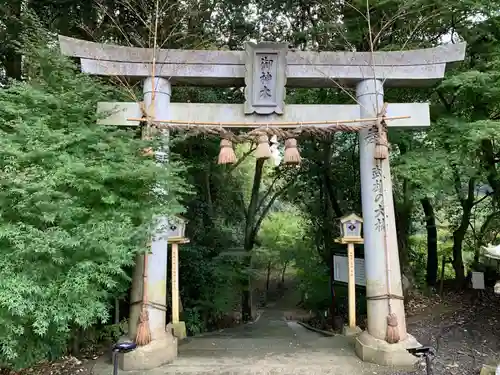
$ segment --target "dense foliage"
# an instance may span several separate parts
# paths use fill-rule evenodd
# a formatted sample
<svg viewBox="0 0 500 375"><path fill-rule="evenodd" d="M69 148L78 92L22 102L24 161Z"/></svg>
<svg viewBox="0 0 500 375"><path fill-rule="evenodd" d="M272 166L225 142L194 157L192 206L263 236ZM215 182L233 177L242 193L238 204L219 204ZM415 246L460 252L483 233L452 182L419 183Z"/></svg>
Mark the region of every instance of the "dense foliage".
<svg viewBox="0 0 500 375"><path fill-rule="evenodd" d="M2 167L0 203L0 332L2 339L0 364L20 366L67 351L68 338L75 329L85 329L99 321L108 322L113 298L126 296L129 285L128 273L136 253L142 251L153 213L174 213L185 208L191 244L182 247L180 282L185 321L191 334L222 326L240 310L245 321L251 317L253 307L271 297L274 283L279 290L289 277L296 280L306 308L324 311L331 302L330 283L333 254L346 251L334 242L338 232L335 219L352 211L361 212L357 135L341 133L318 139L299 139L303 163L296 170L254 160L250 144L237 146L239 162L232 167L216 165L218 139L171 137L174 160L166 170L158 167L138 152L144 146L137 131L96 126L96 102L135 96L136 88L125 82L96 80L78 73L77 67L58 55L53 36L57 33L83 39L138 46L152 46L154 0L45 1L0 0L0 34L5 42L0 46L0 74L4 85L0 90L0 163ZM468 0L397 0L369 1L332 1L176 1L162 0L157 41L163 48L242 49L244 41L255 39L285 41L298 50L389 50L430 47L445 42L467 41L467 60L450 68L444 81L428 89L386 89L387 102L431 102L432 127L427 131L389 131L400 259L403 271L421 287L437 287L440 277L456 278L463 287L469 270L486 268L481 264L480 249L485 243L497 243L500 225L499 124L500 14L498 1ZM174 87L172 101L242 103L244 99L241 89ZM332 82L331 89L287 90L287 103L353 103L351 91ZM20 31L36 36L29 13L36 13L48 39L20 43ZM169 194L160 198L150 193L154 184L166 184ZM175 164L175 155L181 157L185 170ZM441 259L452 260L441 271Z"/></svg>
<svg viewBox="0 0 500 375"><path fill-rule="evenodd" d="M128 289L129 278L126 271L133 264L135 253L144 251L153 214L176 213L181 209L176 199L182 185L178 176L181 171L172 164L169 169L162 168L141 156L140 150L144 145L133 132L116 129L107 129L96 124L95 102L117 96L115 90L77 72L75 67L53 50L37 48L26 43L25 56L31 79L26 82L16 82L0 92L0 162L2 173L0 181L0 307L0 362L22 365L64 352L73 327L87 327L100 321L108 321L109 303L113 297ZM151 193L153 186L168 184L169 195L157 196Z"/></svg>

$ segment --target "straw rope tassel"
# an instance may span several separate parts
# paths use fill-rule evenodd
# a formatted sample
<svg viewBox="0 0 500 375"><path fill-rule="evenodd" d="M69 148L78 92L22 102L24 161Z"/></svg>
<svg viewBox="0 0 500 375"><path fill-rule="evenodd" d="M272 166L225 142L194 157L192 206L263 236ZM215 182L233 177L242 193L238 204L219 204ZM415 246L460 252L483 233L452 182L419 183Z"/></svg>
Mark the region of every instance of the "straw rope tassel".
<svg viewBox="0 0 500 375"><path fill-rule="evenodd" d="M231 141L223 138L220 143L220 150L218 158L218 164L233 164L237 161L236 156Z"/></svg>
<svg viewBox="0 0 500 375"><path fill-rule="evenodd" d="M149 317L147 308L148 302L148 290L147 286L148 278L148 251L144 255L143 278L143 296L140 316L139 317L136 337L135 341L138 346L144 346L148 344L152 341L150 328L149 323Z"/></svg>
<svg viewBox="0 0 500 375"><path fill-rule="evenodd" d="M267 159L271 158L272 154L269 143L269 137L266 135L262 135L258 137L258 145L255 152L255 157L258 159Z"/></svg>
<svg viewBox="0 0 500 375"><path fill-rule="evenodd" d="M296 165L300 164L301 160L301 157L299 151L297 147L297 143L296 139L292 138L290 138L285 140L284 162L285 164L290 165Z"/></svg>
<svg viewBox="0 0 500 375"><path fill-rule="evenodd" d="M377 136L375 150L374 154L374 158L378 160L382 160L387 159L389 155L388 146L387 130L386 129L385 119L387 107L387 103L384 103L383 108L377 116L376 124Z"/></svg>
<svg viewBox="0 0 500 375"><path fill-rule="evenodd" d="M396 314L392 312L388 314L387 319L387 320L386 343L393 344L397 343L400 341L400 337L398 325L398 320Z"/></svg>

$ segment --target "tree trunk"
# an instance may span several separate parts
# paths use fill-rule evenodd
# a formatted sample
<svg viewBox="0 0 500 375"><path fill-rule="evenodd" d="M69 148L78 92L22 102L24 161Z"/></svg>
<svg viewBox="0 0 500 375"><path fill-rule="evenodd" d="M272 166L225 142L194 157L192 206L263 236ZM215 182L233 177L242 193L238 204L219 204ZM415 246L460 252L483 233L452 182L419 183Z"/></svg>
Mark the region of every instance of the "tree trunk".
<svg viewBox="0 0 500 375"><path fill-rule="evenodd" d="M465 238L466 228L458 227L460 228L453 232L453 259L452 264L455 272L455 276L458 286L463 287L465 280L465 272L462 253L462 246L464 238Z"/></svg>
<svg viewBox="0 0 500 375"><path fill-rule="evenodd" d="M271 262L269 261L267 265L267 269L266 286L266 298L269 291L270 284L271 266Z"/></svg>
<svg viewBox="0 0 500 375"><path fill-rule="evenodd" d="M15 43L19 41L19 37L21 34L21 22L22 0L10 0L6 8L1 11L4 17L3 21L4 21L6 28L6 39L4 42L4 53L1 57L5 70L6 76L13 79L21 80L22 76L22 56L17 49Z"/></svg>
<svg viewBox="0 0 500 375"><path fill-rule="evenodd" d="M251 251L246 251L243 263L243 268L246 275L242 280L241 310L242 322L246 323L252 320L252 301L251 278L249 273L251 266Z"/></svg>
<svg viewBox="0 0 500 375"><path fill-rule="evenodd" d="M288 262L289 261L285 262L283 268L282 267L281 278L281 283L284 284L285 280L285 273L287 268Z"/></svg>
<svg viewBox="0 0 500 375"><path fill-rule="evenodd" d="M250 322L252 319L252 306L250 284L250 280L248 280L248 284L246 285L242 291L242 296L241 300L242 308L242 322L247 323L245 322Z"/></svg>
<svg viewBox="0 0 500 375"><path fill-rule="evenodd" d="M255 224L257 220L256 215L257 215L259 195L262 178L265 159L257 159L255 166L255 169L250 201L247 212L245 226L244 250L245 254L243 265L245 273L250 270L251 262L251 255L255 242L256 232ZM252 318L251 280L249 275L243 278L242 283L241 310L243 322L249 322Z"/></svg>
<svg viewBox="0 0 500 375"><path fill-rule="evenodd" d="M425 215L425 219L427 232L427 258L426 279L427 285L431 287L435 287L437 283L438 263L437 234L437 230L435 216L432 204L429 198L426 197L421 200L422 207Z"/></svg>
<svg viewBox="0 0 500 375"><path fill-rule="evenodd" d="M459 177L455 176L456 181L455 181L457 192L459 196L462 209L462 215L459 226L453 233L453 260L452 264L454 269L457 283L457 286L463 288L465 284L465 272L462 252L463 242L465 238L470 220L475 197L474 196L475 184L476 180L474 178L470 178L468 182L468 191L465 197L461 196L459 192L461 187L459 184Z"/></svg>
<svg viewBox="0 0 500 375"><path fill-rule="evenodd" d="M321 184L320 190L323 194L324 218L322 221L322 228L324 247L324 254L321 254L326 266L330 267L330 259L333 257L335 245L335 234L334 230L337 219L342 216L342 212L333 188L335 185L330 172L331 168L332 148L332 141L328 142L324 142L322 173L318 176Z"/></svg>
<svg viewBox="0 0 500 375"><path fill-rule="evenodd" d="M482 160L482 165L486 173L487 180L490 186L493 190L494 200L496 205L500 204L500 180L496 165L497 165L497 162L493 144L491 140L486 139L481 142Z"/></svg>
<svg viewBox="0 0 500 375"><path fill-rule="evenodd" d="M398 247L401 270L405 273L407 272L409 267L408 262L408 255L409 241L411 226L411 219L413 208L413 201L404 199L406 200L395 205L395 211L397 222L396 230L397 234Z"/></svg>
<svg viewBox="0 0 500 375"><path fill-rule="evenodd" d="M338 314L337 307L335 291L335 275L334 264L333 255L330 260L329 271L330 269L330 291L331 295L330 314L331 321L330 323L333 329L336 329L340 327L336 327L336 319L335 319Z"/></svg>
<svg viewBox="0 0 500 375"><path fill-rule="evenodd" d="M408 257L409 239L411 231L413 206L412 192L409 181L407 179L403 179L402 188L402 199L398 202L395 201L395 212L397 223L396 227L398 246L400 265L401 269L404 274L410 274ZM397 144L401 154L402 155L406 154L407 150L407 145L403 142Z"/></svg>

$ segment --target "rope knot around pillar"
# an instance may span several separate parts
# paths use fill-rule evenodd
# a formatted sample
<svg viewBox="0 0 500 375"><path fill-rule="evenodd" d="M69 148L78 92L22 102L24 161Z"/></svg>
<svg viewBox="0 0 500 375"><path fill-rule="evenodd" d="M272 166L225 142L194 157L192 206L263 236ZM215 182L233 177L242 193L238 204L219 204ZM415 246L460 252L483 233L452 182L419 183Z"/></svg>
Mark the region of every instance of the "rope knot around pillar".
<svg viewBox="0 0 500 375"><path fill-rule="evenodd" d="M377 136L376 137L376 144L375 148L374 157L377 160L384 160L388 158L389 154L389 149L387 133L387 125L385 120L387 109L388 103L384 103L382 110L377 114L376 127Z"/></svg>

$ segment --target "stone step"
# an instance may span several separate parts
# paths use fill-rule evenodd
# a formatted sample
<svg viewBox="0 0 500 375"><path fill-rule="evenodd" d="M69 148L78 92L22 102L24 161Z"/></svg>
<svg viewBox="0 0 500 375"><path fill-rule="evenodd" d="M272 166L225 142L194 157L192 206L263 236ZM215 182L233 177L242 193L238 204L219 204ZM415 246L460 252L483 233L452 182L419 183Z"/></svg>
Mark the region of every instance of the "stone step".
<svg viewBox="0 0 500 375"><path fill-rule="evenodd" d="M120 371L120 375L166 375L170 374L183 375L209 375L213 374L226 375L232 374L237 375L272 375L276 374L289 375L301 374L334 375L362 375L385 374L387 369L379 366L363 362L358 359L350 348L306 348L298 350L282 351L271 349L267 346L262 353L257 350L210 350L189 351L189 353L180 353L179 357L175 359L173 363L147 371ZM108 375L112 372L111 364L99 360L92 368L93 375Z"/></svg>
<svg viewBox="0 0 500 375"><path fill-rule="evenodd" d="M357 357L348 352L340 352L317 353L307 352L285 353L273 352L269 352L264 355L251 355L254 353L248 353L246 357L240 356L235 356L233 352L228 355L221 355L221 353L206 355L205 353L195 356L179 356L170 366L174 367L195 366L210 367L233 366L237 367L242 366L281 366L284 364L291 364L299 366L321 365L321 366L334 364L341 359L342 362L359 363L363 363Z"/></svg>
<svg viewBox="0 0 500 375"><path fill-rule="evenodd" d="M179 354L188 354L192 351L207 350L251 350L272 351L277 349L306 348L344 349L353 348L353 340L342 336L336 336L334 337L321 337L314 340L302 340L301 337L290 337L286 338L272 337L233 338L229 337L219 338L198 338L190 341L179 346Z"/></svg>
<svg viewBox="0 0 500 375"><path fill-rule="evenodd" d="M223 375L300 375L312 374L317 375L341 375L352 374L361 375L382 374L386 371L379 371L369 368L362 370L358 367L346 366L340 362L335 364L331 364L327 366L318 365L304 366L288 365L284 364L279 366L258 366L238 367L226 366L210 368L204 367L192 367L188 368L171 366L162 368L161 374L194 375L210 375L214 374Z"/></svg>
<svg viewBox="0 0 500 375"><path fill-rule="evenodd" d="M190 374L194 375L217 374L253 375L262 374L270 375L279 374L286 375L303 374L359 375L384 374L389 369L368 363L364 363L350 353L338 352L331 353L323 352L316 353L299 353L287 355L269 355L265 357L243 358L226 357L212 358L203 357L193 358L179 358L172 364L162 367L161 374Z"/></svg>

